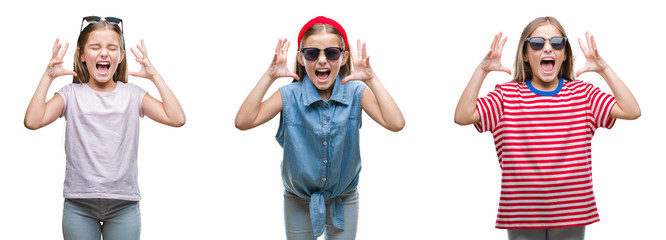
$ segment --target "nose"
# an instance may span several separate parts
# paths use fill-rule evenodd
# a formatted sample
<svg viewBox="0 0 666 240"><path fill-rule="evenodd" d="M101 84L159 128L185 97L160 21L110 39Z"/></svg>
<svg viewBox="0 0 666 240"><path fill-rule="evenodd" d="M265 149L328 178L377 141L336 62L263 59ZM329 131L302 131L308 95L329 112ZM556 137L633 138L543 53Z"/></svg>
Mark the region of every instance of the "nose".
<svg viewBox="0 0 666 240"><path fill-rule="evenodd" d="M326 63L327 61L327 57L326 59L325 52L322 50L320 50L318 59L317 60L318 63L321 64Z"/></svg>
<svg viewBox="0 0 666 240"><path fill-rule="evenodd" d="M549 39L546 39L545 43L544 44L544 51L552 52L553 50L553 48L552 47Z"/></svg>
<svg viewBox="0 0 666 240"><path fill-rule="evenodd" d="M105 57L109 55L108 52L108 50L104 49L102 49L100 53L101 56Z"/></svg>

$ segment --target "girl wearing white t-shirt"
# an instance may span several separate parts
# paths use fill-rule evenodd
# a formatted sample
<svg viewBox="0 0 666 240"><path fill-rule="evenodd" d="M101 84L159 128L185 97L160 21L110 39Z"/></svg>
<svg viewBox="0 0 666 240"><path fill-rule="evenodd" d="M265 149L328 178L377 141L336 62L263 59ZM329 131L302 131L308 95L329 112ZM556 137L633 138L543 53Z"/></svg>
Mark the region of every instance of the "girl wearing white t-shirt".
<svg viewBox="0 0 666 240"><path fill-rule="evenodd" d="M138 72L129 72L129 75L148 79L154 83L159 92L162 102L156 99L139 87L127 82L128 77L125 46L121 18L89 16L83 18L74 59L74 70L67 70L62 64L69 43L63 46L56 39L51 59L28 106L24 122L26 128L34 130L43 127L64 116L66 120L65 150L66 154L66 174L64 186L63 235L65 239L113 239L140 239L139 191L137 181L137 159L139 128L139 118L145 115L158 122L175 127L181 127L185 122L185 115L178 101L149 60L143 39L132 52L142 67ZM65 75L73 75L73 83L63 87L51 99L46 101L47 91L54 79Z"/></svg>

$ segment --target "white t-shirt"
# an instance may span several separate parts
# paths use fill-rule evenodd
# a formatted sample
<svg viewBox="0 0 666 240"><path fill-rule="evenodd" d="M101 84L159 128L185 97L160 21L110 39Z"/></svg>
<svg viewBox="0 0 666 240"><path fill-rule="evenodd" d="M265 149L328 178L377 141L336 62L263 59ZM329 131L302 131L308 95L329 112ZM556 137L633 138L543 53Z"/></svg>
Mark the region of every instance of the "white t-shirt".
<svg viewBox="0 0 666 240"><path fill-rule="evenodd" d="M65 86L57 92L64 99L64 107L62 115L66 118L66 126L65 149L67 161L66 166L66 175L64 185L64 198L104 198L136 201L140 201L140 192L138 186L137 158L139 134L139 118L143 116L141 104L146 91L133 84L118 82L116 88L109 92L99 92L92 89L86 84L77 84L73 83Z"/></svg>

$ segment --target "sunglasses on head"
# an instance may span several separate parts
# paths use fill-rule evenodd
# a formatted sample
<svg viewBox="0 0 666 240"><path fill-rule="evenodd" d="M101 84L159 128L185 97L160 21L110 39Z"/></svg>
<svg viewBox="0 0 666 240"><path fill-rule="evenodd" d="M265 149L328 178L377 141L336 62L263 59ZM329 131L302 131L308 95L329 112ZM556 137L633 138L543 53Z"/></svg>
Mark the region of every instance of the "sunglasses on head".
<svg viewBox="0 0 666 240"><path fill-rule="evenodd" d="M555 36L557 37L552 37L547 39L542 37L530 37L526 39L526 42L528 42L531 48L536 51L543 49L545 45L546 40L549 40L550 42L551 47L556 50L561 50L565 48L567 41L567 37Z"/></svg>
<svg viewBox="0 0 666 240"><path fill-rule="evenodd" d="M343 50L342 48L338 47L329 47L324 49L314 48L302 48L300 51L301 53L307 61L314 61L318 59L321 51L323 50L325 56L327 60L338 60L340 57Z"/></svg>
<svg viewBox="0 0 666 240"><path fill-rule="evenodd" d="M123 32L124 27L123 26L122 19L114 17L108 17L90 16L86 16L88 17L83 17L81 26L80 31L82 32L84 28L84 24L85 22L92 23L96 23L101 21L104 20L110 23L114 24L119 25L121 30L121 34L125 34Z"/></svg>

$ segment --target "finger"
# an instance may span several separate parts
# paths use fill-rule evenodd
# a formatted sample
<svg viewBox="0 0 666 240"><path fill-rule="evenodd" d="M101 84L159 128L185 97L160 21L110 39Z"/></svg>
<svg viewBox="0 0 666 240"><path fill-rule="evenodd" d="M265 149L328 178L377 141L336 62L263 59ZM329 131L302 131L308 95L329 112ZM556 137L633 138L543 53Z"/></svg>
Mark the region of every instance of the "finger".
<svg viewBox="0 0 666 240"><path fill-rule="evenodd" d="M68 47L68 45L70 44L66 43L63 49L58 57L59 59L63 59L67 51Z"/></svg>
<svg viewBox="0 0 666 240"><path fill-rule="evenodd" d="M592 49L593 48L591 43L590 38L589 32L586 31L586 41L587 45L586 46L590 49Z"/></svg>
<svg viewBox="0 0 666 240"><path fill-rule="evenodd" d="M136 77L141 77L143 76L139 73L141 72L129 72L128 75Z"/></svg>
<svg viewBox="0 0 666 240"><path fill-rule="evenodd" d="M596 52L597 47L595 37L594 39L594 35L590 34L590 40L591 44L590 48L593 49L595 49Z"/></svg>
<svg viewBox="0 0 666 240"><path fill-rule="evenodd" d="M601 58L598 52L598 49L595 48L594 51L594 55L595 59L600 59Z"/></svg>
<svg viewBox="0 0 666 240"><path fill-rule="evenodd" d="M142 58L141 57L141 54L137 51L139 50L135 50L134 48L132 48L130 49L134 56L138 59Z"/></svg>
<svg viewBox="0 0 666 240"><path fill-rule="evenodd" d="M68 75L77 76L76 72L75 72L71 70L66 70L61 74L64 75Z"/></svg>
<svg viewBox="0 0 666 240"><path fill-rule="evenodd" d="M278 57L278 53L276 53L278 52L274 53L274 56L272 60L272 64L270 65L274 65L277 61Z"/></svg>
<svg viewBox="0 0 666 240"><path fill-rule="evenodd" d="M501 36L501 32L497 34L496 33L493 39L493 43L492 41L490 49L495 49L496 46L498 41L498 37Z"/></svg>
<svg viewBox="0 0 666 240"><path fill-rule="evenodd" d="M301 80L300 79L295 73L291 72L289 72L289 77L291 77L297 80Z"/></svg>
<svg viewBox="0 0 666 240"><path fill-rule="evenodd" d="M57 37L56 39L52 49L52 58L55 58L57 56L59 49L59 40Z"/></svg>
<svg viewBox="0 0 666 240"><path fill-rule="evenodd" d="M142 39L140 40L141 48L142 49L140 49L143 54L143 59L148 58L147 47L146 47L144 39Z"/></svg>
<svg viewBox="0 0 666 240"><path fill-rule="evenodd" d="M582 69L580 69L577 71L575 77L576 75L576 79L577 78L583 73L587 72L587 66L583 67Z"/></svg>
<svg viewBox="0 0 666 240"><path fill-rule="evenodd" d="M501 72L502 71L508 73L510 75L512 74L511 70L507 67L502 66Z"/></svg>
<svg viewBox="0 0 666 240"><path fill-rule="evenodd" d="M584 43L583 43L581 38L579 37L578 39L579 45L585 56L586 55L587 57L587 49Z"/></svg>
<svg viewBox="0 0 666 240"><path fill-rule="evenodd" d="M283 49L282 47L283 53L284 54L286 55L288 51L290 44L290 42L285 39L286 43L285 42Z"/></svg>
<svg viewBox="0 0 666 240"><path fill-rule="evenodd" d="M347 82L352 80L352 75L350 75L342 79L341 84L342 85L343 85Z"/></svg>
<svg viewBox="0 0 666 240"><path fill-rule="evenodd" d="M498 51L499 49L499 53L501 54L503 50L503 48L505 45L508 39L508 37L504 37L501 42Z"/></svg>
<svg viewBox="0 0 666 240"><path fill-rule="evenodd" d="M366 44L364 41L362 44L362 59L366 59L367 57L367 49Z"/></svg>

